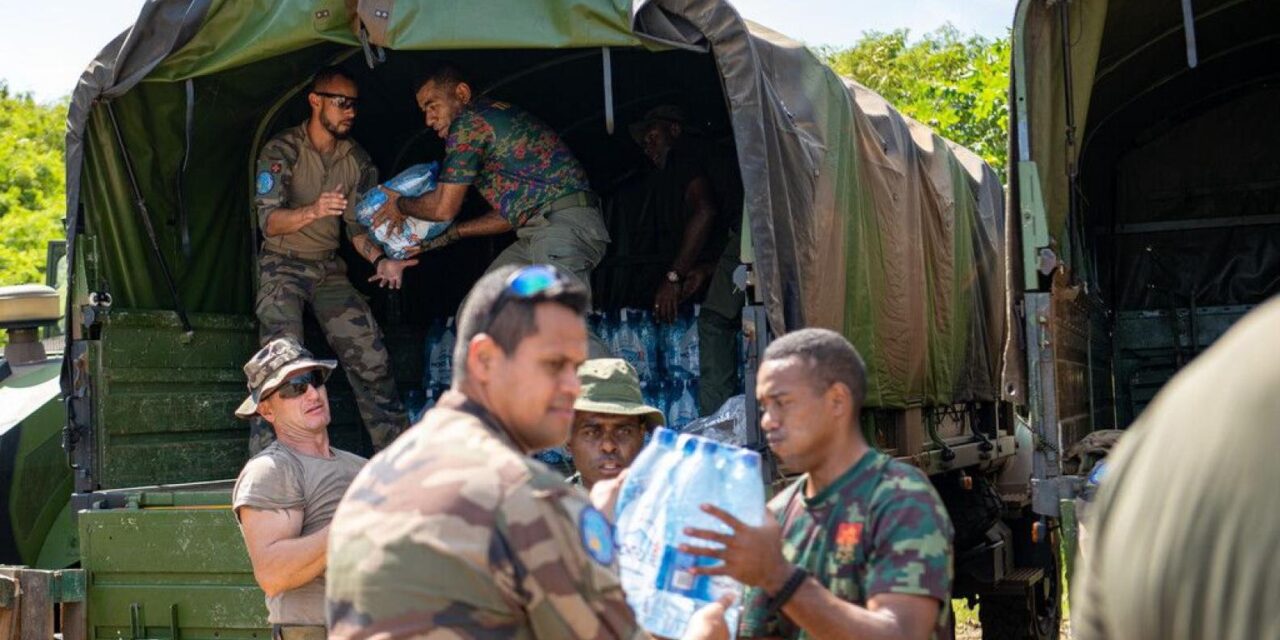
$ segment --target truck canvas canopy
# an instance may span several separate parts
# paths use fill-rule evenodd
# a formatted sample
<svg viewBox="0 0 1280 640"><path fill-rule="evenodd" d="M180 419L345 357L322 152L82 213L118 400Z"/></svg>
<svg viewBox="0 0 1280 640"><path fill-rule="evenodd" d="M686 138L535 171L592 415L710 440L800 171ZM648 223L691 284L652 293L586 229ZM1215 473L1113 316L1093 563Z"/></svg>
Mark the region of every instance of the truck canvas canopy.
<svg viewBox="0 0 1280 640"><path fill-rule="evenodd" d="M997 174L973 154L898 113L876 94L832 72L802 45L741 17L723 0L510 0L478 6L459 2L355 2L284 0L265 5L224 0L160 0L146 4L135 26L111 42L87 69L73 96L68 125L68 206L77 291L72 310L95 291L111 294L113 323L126 317L175 329L186 323L171 312L186 313L194 330L142 349L102 346L98 358L129 369L147 357L153 367L195 366L194 352L223 363L198 382L210 393L193 400L207 422L220 415L219 435L189 433L190 442L220 440L219 475L178 473L184 480L209 479L234 473L242 429L230 415L241 386L236 365L251 353L252 339L203 352L202 334L250 334L257 241L251 201L254 158L269 136L304 119L306 83L315 70L334 63L355 74L362 88L361 110L354 133L386 177L443 149L424 128L409 87L426 62L447 59L461 64L490 95L524 106L561 132L603 196L640 161L625 126L657 103L680 101L713 137L730 145L743 188L743 261L753 266L755 290L774 333L808 325L838 329L857 345L870 367L869 407L893 409L1021 397L1020 364L1010 332L1007 245L1013 239ZM451 310L487 261L484 255L433 263L429 255L407 278L423 283L397 307L404 322ZM137 393L171 379L153 371L111 378L124 399L135 380ZM148 437L120 435L114 441L144 444ZM88 383L83 377L66 381L70 393ZM356 283L363 264L348 259Z"/></svg>

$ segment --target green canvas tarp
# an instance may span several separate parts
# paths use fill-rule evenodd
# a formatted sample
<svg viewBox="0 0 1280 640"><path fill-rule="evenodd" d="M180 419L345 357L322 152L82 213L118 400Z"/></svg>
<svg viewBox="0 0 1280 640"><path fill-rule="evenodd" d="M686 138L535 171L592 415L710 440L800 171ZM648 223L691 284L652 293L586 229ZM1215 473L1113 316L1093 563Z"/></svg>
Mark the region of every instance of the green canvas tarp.
<svg viewBox="0 0 1280 640"><path fill-rule="evenodd" d="M700 52L713 58L729 116L744 192L745 260L754 264L757 286L775 334L807 325L835 328L851 338L866 358L872 378L868 406L893 408L1018 397L1020 361L1011 331L1005 198L996 174L973 155L896 112L877 95L835 74L799 43L745 20L724 0L508 0L482 4L450 0L416 2L283 0L267 3L224 0L156 0L145 5L134 27L109 44L87 70L73 94L67 136L68 210L73 212L70 239L92 244L77 251L79 291L111 291L116 307L171 310L175 307L142 221L124 161L126 151L182 306L192 311L248 315L253 295L252 257L256 240L250 207L251 161L270 132L266 128L318 67L351 57L377 57L380 45L394 52L595 50ZM373 99L403 100L407 86L372 94ZM599 109L563 99L556 109ZM603 85L600 74L585 79Z"/></svg>

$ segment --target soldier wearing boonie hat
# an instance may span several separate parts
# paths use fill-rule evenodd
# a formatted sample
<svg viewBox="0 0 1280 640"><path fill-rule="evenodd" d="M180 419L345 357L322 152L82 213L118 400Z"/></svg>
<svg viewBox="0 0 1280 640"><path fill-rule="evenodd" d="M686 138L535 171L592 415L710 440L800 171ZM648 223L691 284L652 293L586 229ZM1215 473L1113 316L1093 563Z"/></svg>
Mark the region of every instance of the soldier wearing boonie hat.
<svg viewBox="0 0 1280 640"><path fill-rule="evenodd" d="M327 429L331 418L325 382L337 362L317 359L290 336L270 341L243 366L250 394L234 413L243 420L258 416L274 430L277 439L248 461L238 477L233 493L233 509L240 524L257 582L266 594L268 620L272 625L274 638L307 640L326 638L324 601L326 554L330 521L343 494L364 464L365 458L330 447Z"/></svg>
<svg viewBox="0 0 1280 640"><path fill-rule="evenodd" d="M622 359L602 358L587 361L578 368L578 375L582 390L574 405L574 421L567 446L577 472L570 480L589 489L599 480L615 478L632 463L644 444L644 437L651 428L665 424L665 417L660 410L644 403L637 373L631 365Z"/></svg>

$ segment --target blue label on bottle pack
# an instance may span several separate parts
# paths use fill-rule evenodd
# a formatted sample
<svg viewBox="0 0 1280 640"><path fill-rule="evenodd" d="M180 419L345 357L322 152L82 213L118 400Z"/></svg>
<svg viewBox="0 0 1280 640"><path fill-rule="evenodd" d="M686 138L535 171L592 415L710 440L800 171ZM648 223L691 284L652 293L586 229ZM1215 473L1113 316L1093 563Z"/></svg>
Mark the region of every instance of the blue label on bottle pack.
<svg viewBox="0 0 1280 640"><path fill-rule="evenodd" d="M664 550L657 578L657 587L662 590L698 600L712 601L710 576L696 574L691 570L695 567L714 566L719 561L709 558L704 558L681 552L674 546L667 546Z"/></svg>

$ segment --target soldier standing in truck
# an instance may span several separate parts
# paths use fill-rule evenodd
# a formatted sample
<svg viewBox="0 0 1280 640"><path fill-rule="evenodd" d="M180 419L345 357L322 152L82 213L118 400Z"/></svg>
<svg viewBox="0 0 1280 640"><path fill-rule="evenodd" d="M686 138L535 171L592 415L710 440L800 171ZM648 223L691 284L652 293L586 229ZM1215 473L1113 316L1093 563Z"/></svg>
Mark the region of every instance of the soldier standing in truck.
<svg viewBox="0 0 1280 640"><path fill-rule="evenodd" d="M354 197L377 185L377 171L365 149L349 138L359 99L357 84L340 69L329 67L316 74L308 94L311 115L306 122L279 133L264 146L258 159L255 202L259 225L264 237L259 258L259 289L255 308L262 345L285 335L303 342L303 308L309 305L346 372L375 451L382 449L407 427L407 417L396 390L383 337L368 305L348 280L345 263L337 254L341 226L345 226L355 250L376 268L370 282L399 289L404 269L418 262L414 260L395 260L388 257L354 220ZM251 454L261 450L271 441L271 431L255 419L249 440Z"/></svg>

